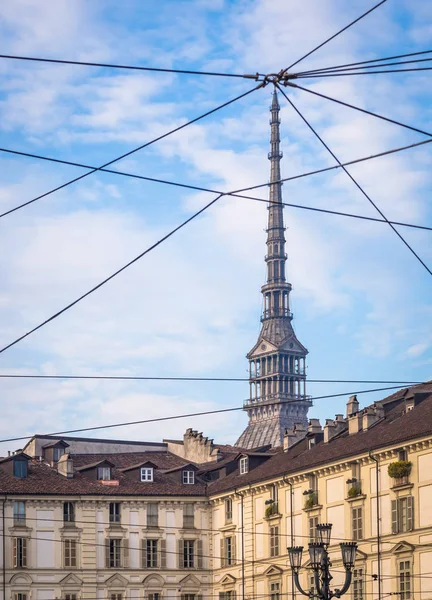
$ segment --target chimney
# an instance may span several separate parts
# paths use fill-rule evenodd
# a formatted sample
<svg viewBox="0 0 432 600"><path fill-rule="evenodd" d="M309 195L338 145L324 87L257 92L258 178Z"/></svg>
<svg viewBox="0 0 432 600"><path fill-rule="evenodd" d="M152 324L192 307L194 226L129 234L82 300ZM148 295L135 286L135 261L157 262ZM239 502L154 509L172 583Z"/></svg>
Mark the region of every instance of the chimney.
<svg viewBox="0 0 432 600"><path fill-rule="evenodd" d="M348 417L348 427L349 435L355 434L359 432L361 428L361 425L362 421L360 413L356 413L351 415Z"/></svg>
<svg viewBox="0 0 432 600"><path fill-rule="evenodd" d="M60 458L57 463L57 470L59 474L67 478L73 478L73 461L70 454L64 453Z"/></svg>
<svg viewBox="0 0 432 600"><path fill-rule="evenodd" d="M308 433L310 433L317 434L322 433L322 427L321 427L319 419L313 418L309 420L308 427Z"/></svg>
<svg viewBox="0 0 432 600"><path fill-rule="evenodd" d="M324 428L324 443L328 443L333 436L334 438L334 436L336 432L336 424L334 420L330 419L326 419L325 425Z"/></svg>
<svg viewBox="0 0 432 600"><path fill-rule="evenodd" d="M366 431L381 418L379 412L384 412L381 405L381 411L376 410L375 406L364 408L362 422L363 431Z"/></svg>
<svg viewBox="0 0 432 600"><path fill-rule="evenodd" d="M346 410L347 418L348 418L357 413L358 413L359 409L359 403L356 395L352 395L349 399L347 403Z"/></svg>
<svg viewBox="0 0 432 600"><path fill-rule="evenodd" d="M299 423L295 424L294 423L294 427L285 429L283 444L283 448L285 452L294 445L294 444L306 436L306 431L303 424L297 424Z"/></svg>

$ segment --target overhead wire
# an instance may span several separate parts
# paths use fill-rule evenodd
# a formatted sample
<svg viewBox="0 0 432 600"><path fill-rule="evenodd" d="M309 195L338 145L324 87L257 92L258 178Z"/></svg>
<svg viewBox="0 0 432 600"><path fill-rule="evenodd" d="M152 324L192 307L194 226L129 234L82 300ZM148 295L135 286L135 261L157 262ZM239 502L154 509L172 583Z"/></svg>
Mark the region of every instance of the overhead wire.
<svg viewBox="0 0 432 600"><path fill-rule="evenodd" d="M99 168L100 172L122 176L140 180L209 193L222 194L226 196L251 200L270 204L274 202L268 199L238 193L268 187L268 183L241 188L238 192L225 192L205 187L146 176L111 169ZM339 211L284 202L277 202L284 206L299 209L370 221L386 223L384 219ZM42 160L87 169L96 169L96 167L80 163L4 148L0 148L0 152ZM383 152L342 163L343 167L390 155L402 151L432 143L432 138L389 150ZM341 165L338 164L280 179L276 183L282 183L339 169ZM428 226L397 221L391 221L394 225L432 231L432 227ZM10 213L25 207L28 203L24 203L13 208ZM6 216L10 212L0 214L0 218Z"/></svg>
<svg viewBox="0 0 432 600"><path fill-rule="evenodd" d="M0 54L0 59L10 59L14 60L67 65L88 66L102 68L154 72L191 75L212 76L238 78L255 79L256 81L260 74L241 74L217 72L201 71L182 69L161 68L136 65L128 65L82 61L48 58L12 55Z"/></svg>
<svg viewBox="0 0 432 600"><path fill-rule="evenodd" d="M54 436L91 431L143 424L200 416L243 410L243 407L233 407L229 408L219 409L208 411L204 411L192 413L159 417L148 419L119 423L81 428L47 433L42 435L47 437ZM338 397L356 395L381 391L402 389L406 386L398 385L396 386L368 389L318 396L307 398L313 401ZM0 439L1 443L31 439L34 435L26 435L13 438Z"/></svg>
<svg viewBox="0 0 432 600"><path fill-rule="evenodd" d="M342 167L343 170L359 190L387 223L404 244L430 275L432 276L432 271L413 248L396 228L387 218L383 212L346 168L347 167ZM278 88L292 107L304 122L339 165L343 165L323 139L285 93L280 87L280 86L276 84Z"/></svg>
<svg viewBox="0 0 432 600"><path fill-rule="evenodd" d="M3 217L16 211L54 193L71 185L127 157L181 130L226 107L247 96L262 86L262 83L246 92L189 121L133 149L105 163L99 167L95 167L90 171L79 176L30 200L4 212L0 216Z"/></svg>
<svg viewBox="0 0 432 600"><path fill-rule="evenodd" d="M324 72L329 70L333 70L346 68L354 66L360 66L372 63L376 63L403 58L428 54L432 54L432 50L426 50L417 52L404 54L381 58L355 62L332 66L302 71L296 74L297 75L309 74L317 72Z"/></svg>
<svg viewBox="0 0 432 600"><path fill-rule="evenodd" d="M57 375L0 373L0 379L31 379L54 380L60 380L64 379L71 380L117 380L162 381L185 381L190 382L194 381L201 382L247 382L251 378L219 377L167 376L138 376L116 375ZM313 379L307 378L307 383L350 383L373 384L384 384L417 385L425 383L421 381L404 381L382 380L348 380L326 379ZM272 377L272 381L283 381L283 378L276 377Z"/></svg>
<svg viewBox="0 0 432 600"><path fill-rule="evenodd" d="M352 26L357 23L365 17L371 13L386 2L388 0L382 0L370 9L351 22L347 25L331 36L307 53L290 65L286 70L290 70L295 66L311 55L344 32Z"/></svg>
<svg viewBox="0 0 432 600"><path fill-rule="evenodd" d="M311 89L300 86L291 82L288 82L287 85L325 99L338 104L352 109L374 117L394 124L406 129L420 133L429 137L432 137L432 133L406 124L373 112L368 110L337 99Z"/></svg>
<svg viewBox="0 0 432 600"><path fill-rule="evenodd" d="M301 75L295 78L297 79L325 78L346 76L365 75L370 75L390 73L409 72L429 71L432 70L432 67L420 67L418 68L393 69L370 71L355 71L343 72L339 71L320 74L320 73L308 75Z"/></svg>

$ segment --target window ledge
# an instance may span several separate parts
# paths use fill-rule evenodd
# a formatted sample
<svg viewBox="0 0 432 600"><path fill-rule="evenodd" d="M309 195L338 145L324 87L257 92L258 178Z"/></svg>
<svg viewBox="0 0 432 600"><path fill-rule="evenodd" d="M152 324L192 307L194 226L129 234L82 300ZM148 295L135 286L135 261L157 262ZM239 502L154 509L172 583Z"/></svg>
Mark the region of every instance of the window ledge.
<svg viewBox="0 0 432 600"><path fill-rule="evenodd" d="M232 523L228 523L223 526L219 527L219 531L228 531L235 530L236 528L236 524Z"/></svg>
<svg viewBox="0 0 432 600"><path fill-rule="evenodd" d="M345 500L348 502L353 502L357 500L365 500L367 496L365 495L367 494L358 494L357 496L347 497Z"/></svg>
<svg viewBox="0 0 432 600"><path fill-rule="evenodd" d="M304 512L312 512L316 510L321 510L323 506L321 504L317 504L312 507L308 508L305 507L303 508Z"/></svg>
<svg viewBox="0 0 432 600"><path fill-rule="evenodd" d="M265 517L265 520L269 521L272 520L280 519L282 516L283 515L279 513L275 513L271 515ZM311 509L304 509L307 510L313 510ZM313 508L315 508L314 506Z"/></svg>
<svg viewBox="0 0 432 600"><path fill-rule="evenodd" d="M396 485L394 485L390 488L393 490L398 490L411 489L414 485L415 484L409 482L407 483L403 483Z"/></svg>

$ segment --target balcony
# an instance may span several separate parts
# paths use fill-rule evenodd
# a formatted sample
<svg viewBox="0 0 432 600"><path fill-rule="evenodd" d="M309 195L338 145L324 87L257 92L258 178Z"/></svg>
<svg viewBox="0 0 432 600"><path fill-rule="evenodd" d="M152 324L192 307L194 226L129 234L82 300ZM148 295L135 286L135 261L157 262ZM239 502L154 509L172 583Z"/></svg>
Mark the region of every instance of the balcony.
<svg viewBox="0 0 432 600"><path fill-rule="evenodd" d="M277 518L281 517L281 516L280 512L279 514L278 503L273 501L268 500L270 501L266 501L269 503L265 511L265 518L268 519Z"/></svg>
<svg viewBox="0 0 432 600"><path fill-rule="evenodd" d="M276 317L287 317L291 319L293 318L293 313L287 309L267 309L263 311L263 314L260 321L264 321L266 319Z"/></svg>
<svg viewBox="0 0 432 600"><path fill-rule="evenodd" d="M354 477L350 479L349 478L346 482L347 486L347 498L348 500L352 500L363 495L362 488L362 482Z"/></svg>
<svg viewBox="0 0 432 600"><path fill-rule="evenodd" d="M409 477L411 473L412 467L412 462L405 460L401 460L388 464L388 475L393 479L393 483L392 487L398 487L403 486L410 485Z"/></svg>
<svg viewBox="0 0 432 600"><path fill-rule="evenodd" d="M309 510L313 509L319 506L318 501L318 492L315 490L308 490L302 493L304 494L306 498L305 499L304 510L308 511Z"/></svg>
<svg viewBox="0 0 432 600"><path fill-rule="evenodd" d="M268 404L282 403L289 402L302 402L307 403L308 406L312 406L312 397L308 396L291 394L267 394L266 396L247 400L243 403L243 407L247 407L260 406Z"/></svg>

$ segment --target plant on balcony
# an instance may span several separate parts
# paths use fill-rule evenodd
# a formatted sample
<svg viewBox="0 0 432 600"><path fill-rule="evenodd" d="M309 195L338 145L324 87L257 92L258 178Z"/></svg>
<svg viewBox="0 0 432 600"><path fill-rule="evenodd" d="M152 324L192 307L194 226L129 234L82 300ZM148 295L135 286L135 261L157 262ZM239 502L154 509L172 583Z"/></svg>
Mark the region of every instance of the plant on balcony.
<svg viewBox="0 0 432 600"><path fill-rule="evenodd" d="M348 496L349 498L353 498L359 496L361 493L361 487L360 483L355 483L351 485L351 486L348 490Z"/></svg>
<svg viewBox="0 0 432 600"><path fill-rule="evenodd" d="M274 515L280 514L279 513L278 508L278 504L274 502L273 502L266 507L265 514L265 518L268 518Z"/></svg>
<svg viewBox="0 0 432 600"><path fill-rule="evenodd" d="M306 490L308 491L302 493L306 496L307 496L305 501L304 508L306 509L310 509L317 505L318 503L318 497L317 492L316 492L312 490Z"/></svg>
<svg viewBox="0 0 432 600"><path fill-rule="evenodd" d="M403 460L399 460L389 464L388 467L388 475L395 479L400 479L408 477L410 475L412 468L412 462Z"/></svg>

